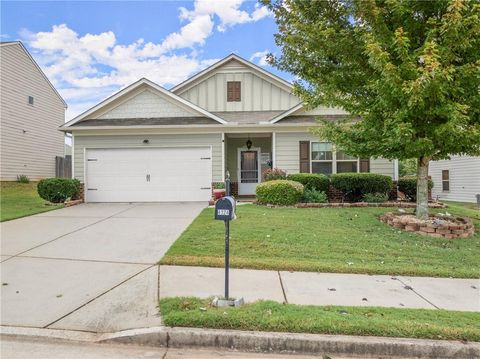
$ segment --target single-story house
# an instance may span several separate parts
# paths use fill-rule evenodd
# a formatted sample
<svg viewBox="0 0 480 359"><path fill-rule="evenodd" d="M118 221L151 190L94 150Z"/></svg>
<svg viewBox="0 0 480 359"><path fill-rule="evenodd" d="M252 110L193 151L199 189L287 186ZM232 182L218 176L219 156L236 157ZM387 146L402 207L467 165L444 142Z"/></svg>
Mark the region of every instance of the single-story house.
<svg viewBox="0 0 480 359"><path fill-rule="evenodd" d="M210 199L213 183L224 181L226 173L230 175L234 192L239 195L254 195L256 186L262 181L262 172L270 167L280 168L289 173L308 172L329 174L343 172L374 172L397 178L397 162L384 159L361 159L352 157L309 133L309 128L316 125L315 116L322 115L333 120L345 117L345 111L336 108L320 107L314 110L305 110L299 98L292 94L292 84L236 55L232 54L169 90L143 78L108 98L64 125L61 130L72 133L73 176L85 184L85 201L90 202L177 201L206 201Z"/></svg>
<svg viewBox="0 0 480 359"><path fill-rule="evenodd" d="M446 160L432 161L429 166L429 174L434 182L434 186L432 190L432 197L442 200L458 201L463 202L477 202L476 196L480 194L480 156L451 156L451 158Z"/></svg>

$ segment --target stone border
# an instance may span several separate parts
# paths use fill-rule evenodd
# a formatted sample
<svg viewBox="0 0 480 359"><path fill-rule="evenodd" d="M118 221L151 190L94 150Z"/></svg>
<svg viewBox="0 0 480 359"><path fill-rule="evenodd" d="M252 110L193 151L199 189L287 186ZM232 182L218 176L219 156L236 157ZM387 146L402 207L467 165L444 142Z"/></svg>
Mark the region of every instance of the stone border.
<svg viewBox="0 0 480 359"><path fill-rule="evenodd" d="M381 207L410 208L416 208L416 203L395 201L395 202L372 203L364 202L354 202L350 203L346 202L340 203L299 203L294 206L300 208L311 208L334 207ZM443 209L449 207L445 204L440 202L432 202L428 204L429 208Z"/></svg>
<svg viewBox="0 0 480 359"><path fill-rule="evenodd" d="M414 217L410 214L402 213L387 212L379 217L380 221L399 229L420 234L434 237L451 239L458 238L466 238L474 235L475 231L474 225L469 218L455 217L448 217L448 222L441 223L441 219L434 215L430 215L428 220L420 220Z"/></svg>
<svg viewBox="0 0 480 359"><path fill-rule="evenodd" d="M320 355L324 354L346 356L412 358L476 358L480 352L480 343L455 341L420 339L381 337L313 334L294 333L262 332L171 327L159 327L132 329L113 333L100 334L66 330L41 329L3 326L1 330L2 336L36 339L57 340L97 343L126 344L173 348L195 347L200 348L215 348L248 352L288 353L295 354Z"/></svg>

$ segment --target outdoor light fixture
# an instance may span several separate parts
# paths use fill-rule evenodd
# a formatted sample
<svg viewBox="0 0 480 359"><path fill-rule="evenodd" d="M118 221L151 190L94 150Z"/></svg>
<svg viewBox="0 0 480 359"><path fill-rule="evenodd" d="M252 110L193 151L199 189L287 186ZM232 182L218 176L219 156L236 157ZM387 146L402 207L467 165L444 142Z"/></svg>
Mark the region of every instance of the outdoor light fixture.
<svg viewBox="0 0 480 359"><path fill-rule="evenodd" d="M249 149L252 147L252 142L249 137L246 142L246 146L248 150Z"/></svg>
<svg viewBox="0 0 480 359"><path fill-rule="evenodd" d="M149 143L149 139L144 139L143 142L144 144L148 144Z"/></svg>

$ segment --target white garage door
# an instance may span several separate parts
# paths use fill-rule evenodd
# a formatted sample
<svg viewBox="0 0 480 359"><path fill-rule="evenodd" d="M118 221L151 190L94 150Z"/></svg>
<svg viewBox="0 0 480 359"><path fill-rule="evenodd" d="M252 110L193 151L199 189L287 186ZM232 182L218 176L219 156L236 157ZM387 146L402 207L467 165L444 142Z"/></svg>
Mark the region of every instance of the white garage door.
<svg viewBox="0 0 480 359"><path fill-rule="evenodd" d="M86 198L88 202L162 202L185 201L208 201L211 196L212 168L211 153L211 147L187 147L183 148L93 149L86 150Z"/></svg>

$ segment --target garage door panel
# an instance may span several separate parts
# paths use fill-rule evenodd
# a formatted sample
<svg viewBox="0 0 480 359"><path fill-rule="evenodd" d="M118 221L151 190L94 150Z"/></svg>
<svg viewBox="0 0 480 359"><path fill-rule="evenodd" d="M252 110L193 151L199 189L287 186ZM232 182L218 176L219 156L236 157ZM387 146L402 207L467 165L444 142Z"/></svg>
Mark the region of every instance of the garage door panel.
<svg viewBox="0 0 480 359"><path fill-rule="evenodd" d="M95 161L87 161L87 201L94 202L140 202L173 201L209 201L211 194L212 171L211 156L211 149L207 147L186 147L184 148L151 148L95 149L87 150L87 158Z"/></svg>

